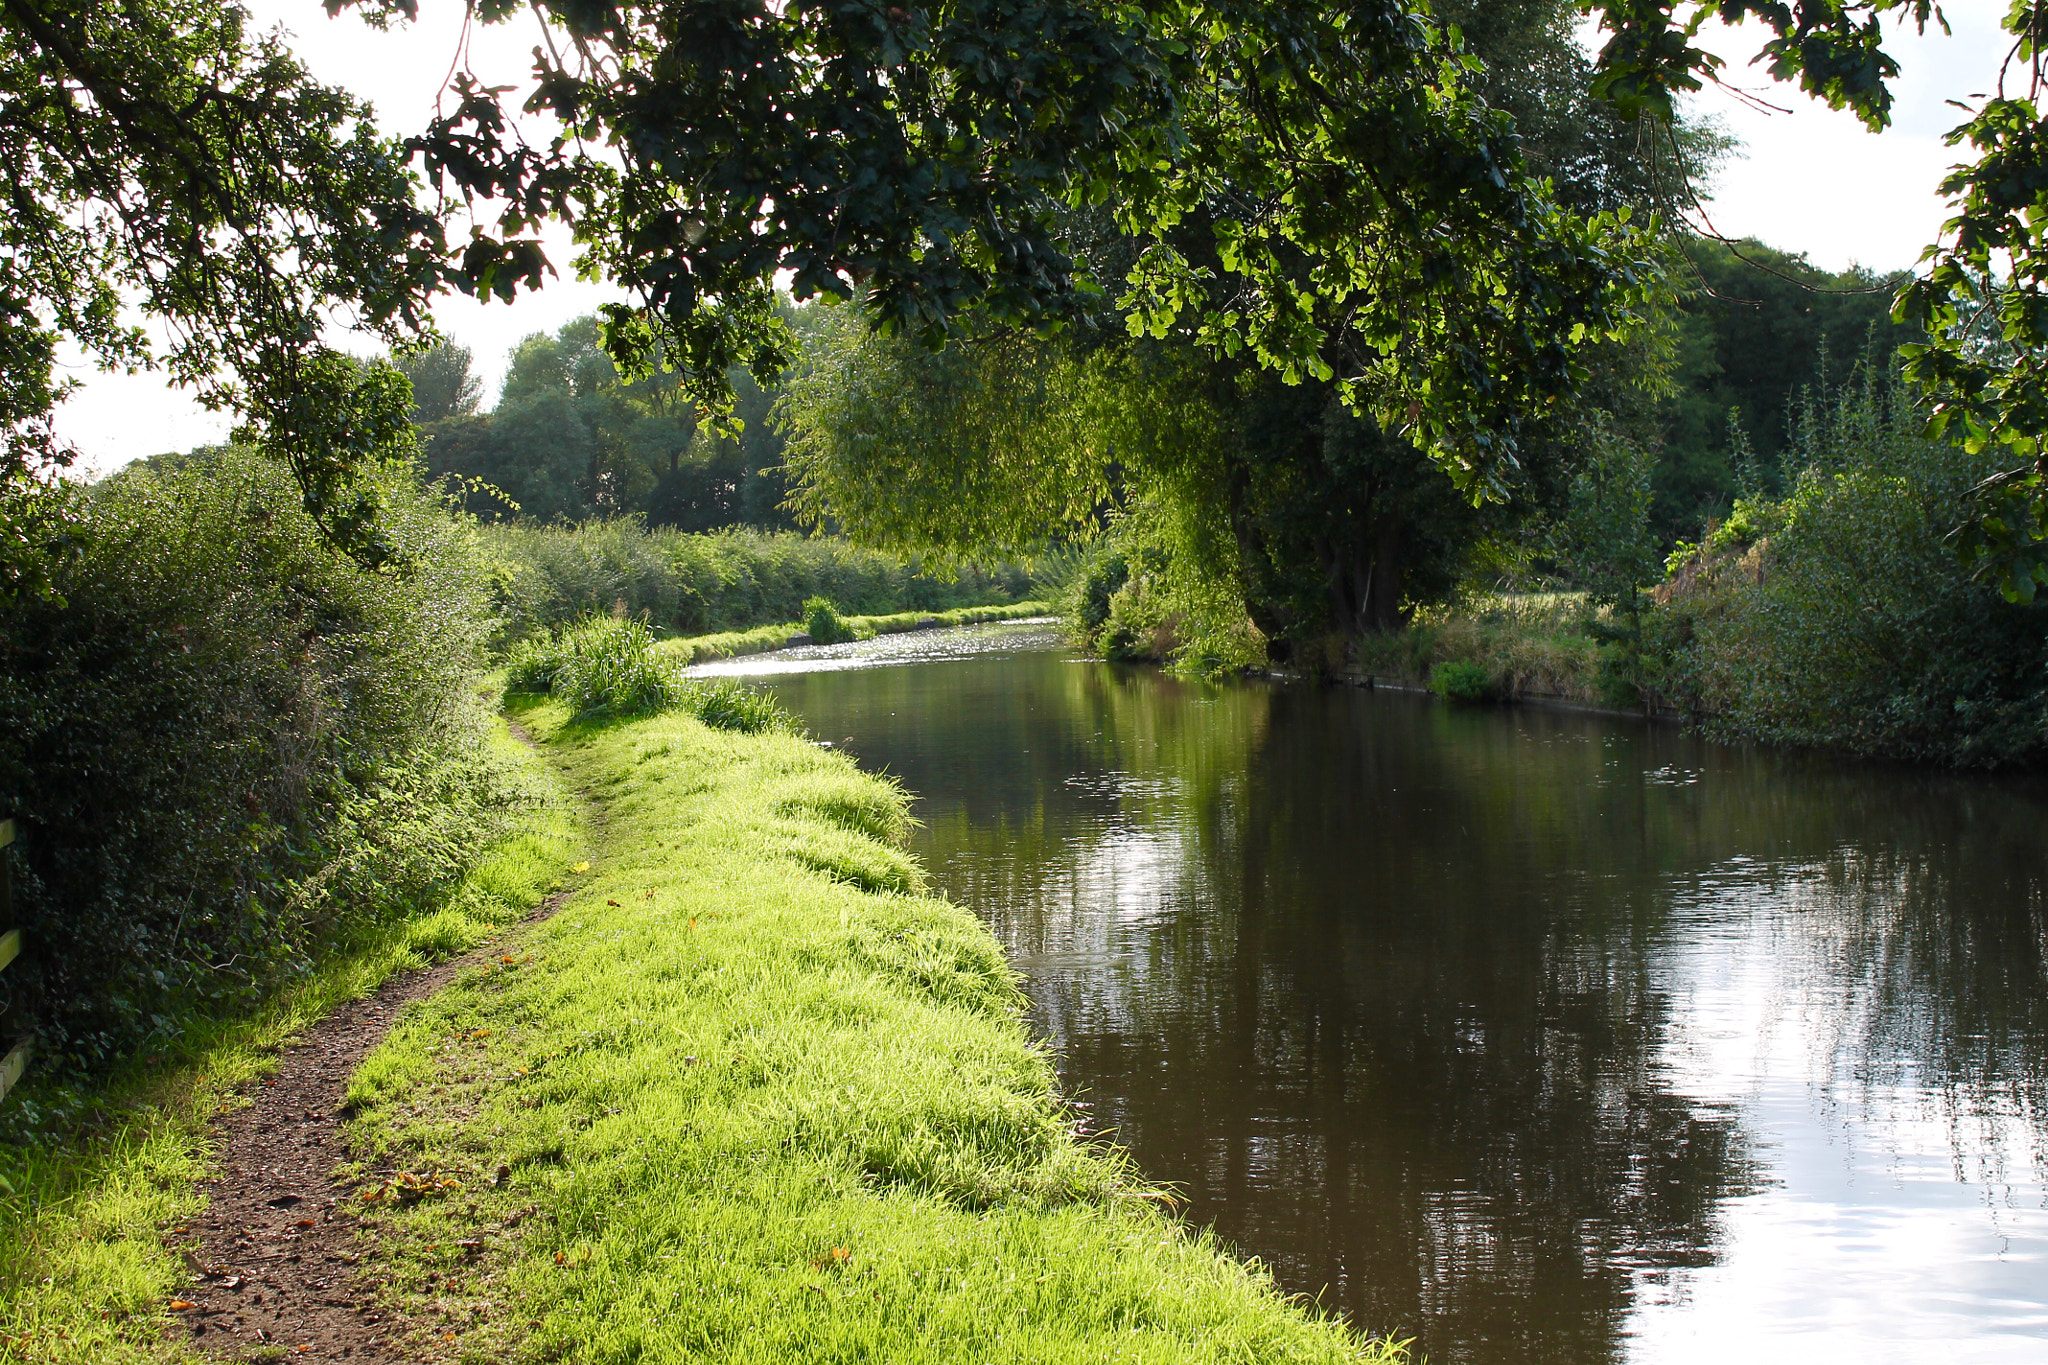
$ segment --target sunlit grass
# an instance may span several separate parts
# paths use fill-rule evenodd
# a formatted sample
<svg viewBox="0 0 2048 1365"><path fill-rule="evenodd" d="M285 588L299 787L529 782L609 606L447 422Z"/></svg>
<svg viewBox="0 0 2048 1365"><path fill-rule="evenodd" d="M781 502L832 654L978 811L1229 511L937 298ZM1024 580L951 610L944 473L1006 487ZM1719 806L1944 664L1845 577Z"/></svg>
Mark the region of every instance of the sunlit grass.
<svg viewBox="0 0 2048 1365"><path fill-rule="evenodd" d="M572 726L552 702L522 713L572 779L605 807L594 878L507 960L467 976L407 1015L353 1081L354 1139L369 1171L431 1176L437 1193L409 1204L366 1177L395 1309L416 1337L468 1360L1010 1362L1342 1361L1393 1355L1277 1295L1266 1276L1174 1221L1114 1150L1077 1143L1047 1060L1026 1038L1015 981L991 935L966 911L922 892L922 871L897 846L908 819L904 794L796 735L716 732L677 712L608 727Z"/></svg>
<svg viewBox="0 0 2048 1365"><path fill-rule="evenodd" d="M1484 671L1491 694L1505 698L1548 697L1588 704L1601 703L1600 643L1588 629L1588 606L1583 592L1485 594L1421 613L1405 628L1359 637L1352 645L1357 669L1369 675L1425 686L1445 666L1467 666Z"/></svg>

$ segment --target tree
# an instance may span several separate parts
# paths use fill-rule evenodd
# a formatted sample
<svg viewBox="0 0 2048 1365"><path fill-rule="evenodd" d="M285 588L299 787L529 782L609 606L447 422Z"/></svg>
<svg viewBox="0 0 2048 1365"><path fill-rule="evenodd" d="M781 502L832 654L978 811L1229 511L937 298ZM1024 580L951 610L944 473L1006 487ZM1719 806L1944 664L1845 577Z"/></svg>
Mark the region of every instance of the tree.
<svg viewBox="0 0 2048 1365"><path fill-rule="evenodd" d="M599 319L588 316L570 321L553 334L530 334L515 348L497 408L485 418L445 420L426 429L428 472L490 485L467 494L474 511L489 518L508 515L507 497L525 517L546 522L643 512L665 469L672 472L696 431L695 415L680 396L678 377L660 373L628 384L599 345Z"/></svg>
<svg viewBox="0 0 2048 1365"><path fill-rule="evenodd" d="M68 339L107 366L161 365L210 405L243 413L248 435L291 463L309 510L330 535L370 562L394 553L377 529L378 491L357 472L410 446L405 385L389 368L361 368L317 341L327 319L345 307L370 331L394 343L424 331L428 299L444 284L445 244L436 217L417 206L403 151L376 134L360 102L314 82L273 36L251 37L243 11L201 0L5 0L0 5L0 153L10 173L9 207L0 224L0 590L33 586L40 549L31 533L41 480L71 457L53 438L49 414L68 387L53 370L59 342ZM124 315L127 300L167 324L171 342L158 352Z"/></svg>
<svg viewBox="0 0 2048 1365"><path fill-rule="evenodd" d="M410 381L412 392L411 421L420 426L475 416L481 400L482 381L471 372L473 358L470 349L442 340L422 351L397 353L392 364Z"/></svg>
<svg viewBox="0 0 2048 1365"><path fill-rule="evenodd" d="M1406 296L1398 271L1338 297L1345 307L1324 312L1322 264L1275 249L1255 266L1245 240L1290 220L1265 197L1286 179L1245 154L1148 247L1085 211L1067 215L1061 242L1100 279L1135 269L1141 285L1046 348L1012 333L983 335L939 356L846 326L790 384L791 466L805 517L896 548L966 557L1018 552L1092 524L1110 504L1144 514L1123 523L1172 543L1159 568L1190 605L1249 616L1282 654L1295 639L1389 627L1458 586L1487 537L1505 536L1559 490L1580 422L1573 393L1643 419L1649 407L1632 380L1658 367L1643 340L1629 353L1589 336L1553 355L1563 366L1544 388L1503 354L1491 379L1450 381L1474 406L1460 421L1491 420L1499 442L1435 444L1420 407L1386 410L1402 381L1360 358ZM1519 99L1532 132L1497 145L1518 177L1539 163L1573 178L1542 187L1544 210L1561 220L1643 208L1659 175L1608 109L1589 98L1590 71L1559 0L1458 8L1482 22L1471 47L1489 66L1460 59L1457 79ZM1278 351L1235 344L1222 320L1240 312L1250 276L1273 296L1295 290L1315 351L1291 372ZM1148 254L1178 261L1180 321L1160 325L1144 292ZM1449 325L1477 301L1451 290L1409 319L1418 335ZM1314 194L1336 217L1373 224L1375 212L1318 181ZM1437 356L1485 367L1488 323ZM1273 154L1282 169L1307 160L1237 129L1238 142ZM1682 137L1677 155L1698 159L1714 148ZM1368 86L1351 92L1365 105L1394 96ZM1499 114L1473 109L1474 125L1505 128ZM1542 72L1532 90L1515 77Z"/></svg>
<svg viewBox="0 0 2048 1365"><path fill-rule="evenodd" d="M533 147L514 128L504 89L462 72L452 110L397 149L379 138L357 102L315 83L270 39L247 39L241 12L197 0L4 0L4 148L23 181L6 240L24 264L8 281L5 398L11 488L48 464L53 345L68 335L117 365L144 359L142 336L120 320L124 289L177 334L164 361L291 463L320 524L369 563L390 556L376 529L375 483L355 476L411 439L405 387L388 368L359 369L315 341L329 316L347 312L394 345L425 337L427 301L444 288L507 299L550 273L536 230L549 217L573 224L589 271L610 276L641 299L605 310L603 348L634 381L667 359L693 406L722 421L736 364L769 383L790 356L771 282L786 270L798 297L859 295L881 327L937 343L971 321L1053 330L1095 307L1102 290L1057 239L1063 210L1094 205L1139 247L1127 297L1141 326L1294 375L1331 373L1351 405L1405 431L1475 487L1513 468L1521 418L1571 387L1578 342L1629 325L1646 283L1626 229L1560 209L1520 162L1508 122L1478 99L1457 34L1397 0L1333 10L1308 0L875 6L863 0L761 5L757 0L535 1L544 28L531 111L560 120L561 136ZM1227 186L1235 228L1212 265L1191 260L1167 236ZM460 203L498 206L451 247L441 221ZM412 12L414 0L359 0L374 21ZM526 15L512 0L476 0L483 23ZM416 203L407 155L442 197L430 210Z"/></svg>
<svg viewBox="0 0 2048 1365"><path fill-rule="evenodd" d="M1899 347L1922 339L1919 331L1891 319L1895 291L1910 277L1903 271L1880 277L1858 267L1832 274L1753 240L1733 245L1693 238L1680 243L1686 259L1676 267L1685 293L1679 307L1676 387L1663 406L1664 449L1655 476L1654 528L1667 546L1678 538L1696 538L1705 519L1725 515L1737 491L1776 491L1798 473L1781 465L1801 393L1825 388L1830 376L1844 376L1864 362L1885 370ZM1736 456L1745 443L1754 456L1756 488L1741 490Z"/></svg>

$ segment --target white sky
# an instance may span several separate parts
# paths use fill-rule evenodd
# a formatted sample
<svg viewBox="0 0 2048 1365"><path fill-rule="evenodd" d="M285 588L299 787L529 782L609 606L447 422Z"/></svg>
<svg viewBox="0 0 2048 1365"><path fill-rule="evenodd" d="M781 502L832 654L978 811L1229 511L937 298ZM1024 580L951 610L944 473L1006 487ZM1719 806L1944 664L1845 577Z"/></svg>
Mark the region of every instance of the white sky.
<svg viewBox="0 0 2048 1365"><path fill-rule="evenodd" d="M1955 0L1946 7L1955 36L1904 37L1891 46L1902 66L1894 127L1881 137L1740 65L1758 44L1753 36L1708 42L1735 63L1729 80L1793 111L1763 115L1723 92L1710 90L1694 100L1694 113L1719 118L1745 145L1745 154L1723 168L1711 207L1715 228L1730 236L1754 235L1782 249L1804 252L1818 265L1837 269L1854 262L1881 270L1911 265L1946 215L1934 188L1955 156L1940 139L1963 115L1941 102L1987 89L2004 51L1996 21L2004 0ZM379 33L350 13L330 21L318 0L244 0L261 26L282 25L296 35L294 47L319 79L345 86L373 102L385 130L397 135L423 126L456 51L463 12L458 0L421 0L418 24ZM223 439L229 424L153 374L106 375L79 364L83 388L58 411L58 432L79 446L89 471L105 472L135 458ZM443 332L472 349L491 403L513 347L525 334L553 329L618 294L572 278L567 236L557 234L549 249L562 278L511 306L445 298L435 311ZM524 80L536 38L531 20L474 31L471 65L497 85ZM367 338L353 341L352 349L372 350Z"/></svg>

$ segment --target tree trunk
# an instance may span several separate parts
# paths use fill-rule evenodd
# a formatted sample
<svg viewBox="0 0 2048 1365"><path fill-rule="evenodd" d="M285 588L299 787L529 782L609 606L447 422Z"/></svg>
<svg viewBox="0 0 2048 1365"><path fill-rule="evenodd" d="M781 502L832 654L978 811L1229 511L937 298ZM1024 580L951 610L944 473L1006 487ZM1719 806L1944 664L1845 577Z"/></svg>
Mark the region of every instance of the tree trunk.
<svg viewBox="0 0 2048 1365"><path fill-rule="evenodd" d="M1398 520L1387 518L1376 523L1373 529L1371 556L1357 619L1365 629L1379 631L1396 629L1405 624L1406 614L1402 607L1402 571L1399 552L1403 527Z"/></svg>

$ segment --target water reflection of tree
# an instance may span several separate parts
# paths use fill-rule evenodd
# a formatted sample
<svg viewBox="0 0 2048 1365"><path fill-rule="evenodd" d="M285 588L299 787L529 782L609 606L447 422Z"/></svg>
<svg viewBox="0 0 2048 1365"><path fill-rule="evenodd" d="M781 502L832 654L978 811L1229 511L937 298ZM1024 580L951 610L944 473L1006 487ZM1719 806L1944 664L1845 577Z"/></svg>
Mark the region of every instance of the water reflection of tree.
<svg viewBox="0 0 2048 1365"><path fill-rule="evenodd" d="M1590 745L1533 749L1508 735L1479 761L1443 772L1432 718L1355 743L1341 695L1250 689L1191 694L1179 685L1072 669L1060 679L1061 704L1090 745L1031 808L992 822L953 805L928 811L928 843L954 894L985 909L1034 979L1035 1012L1075 1075L1091 1082L1103 1121L1188 1192L1193 1213L1274 1261L1283 1278L1369 1325L1421 1332L1431 1357L1597 1358L1613 1349L1635 1274L1695 1264L1712 1253L1716 1201L1745 1178L1730 1116L1667 1092L1654 1069L1664 1007L1645 983L1659 914L1651 899L1619 893L1612 849L1642 850L1642 838L1532 838L1532 828L1568 835L1612 755ZM1639 828L1642 811L1617 809L1615 821ZM1053 747L1033 733L1033 762Z"/></svg>
<svg viewBox="0 0 2048 1365"><path fill-rule="evenodd" d="M924 847L951 894L984 910L1032 978L1037 1020L1150 1171L1181 1181L1197 1215L1274 1260L1284 1279L1371 1325L1417 1332L1433 1360L1610 1358L1640 1282L1677 1281L1716 1255L1718 1208L1754 1180L1734 1113L1681 1093L1663 1064L1672 1024L1658 963L1694 914L1739 892L1770 909L1775 967L1785 989L1833 991L1826 1059L1849 1088L1915 1067L1954 1117L2012 1124L2040 1150L2047 1000L2035 798L2025 789L1708 748L1672 733L1527 712L1460 712L1349 693L1249 687L1218 690L1044 659L981 671L903 670L875 704L918 719L880 747L924 802Z"/></svg>

